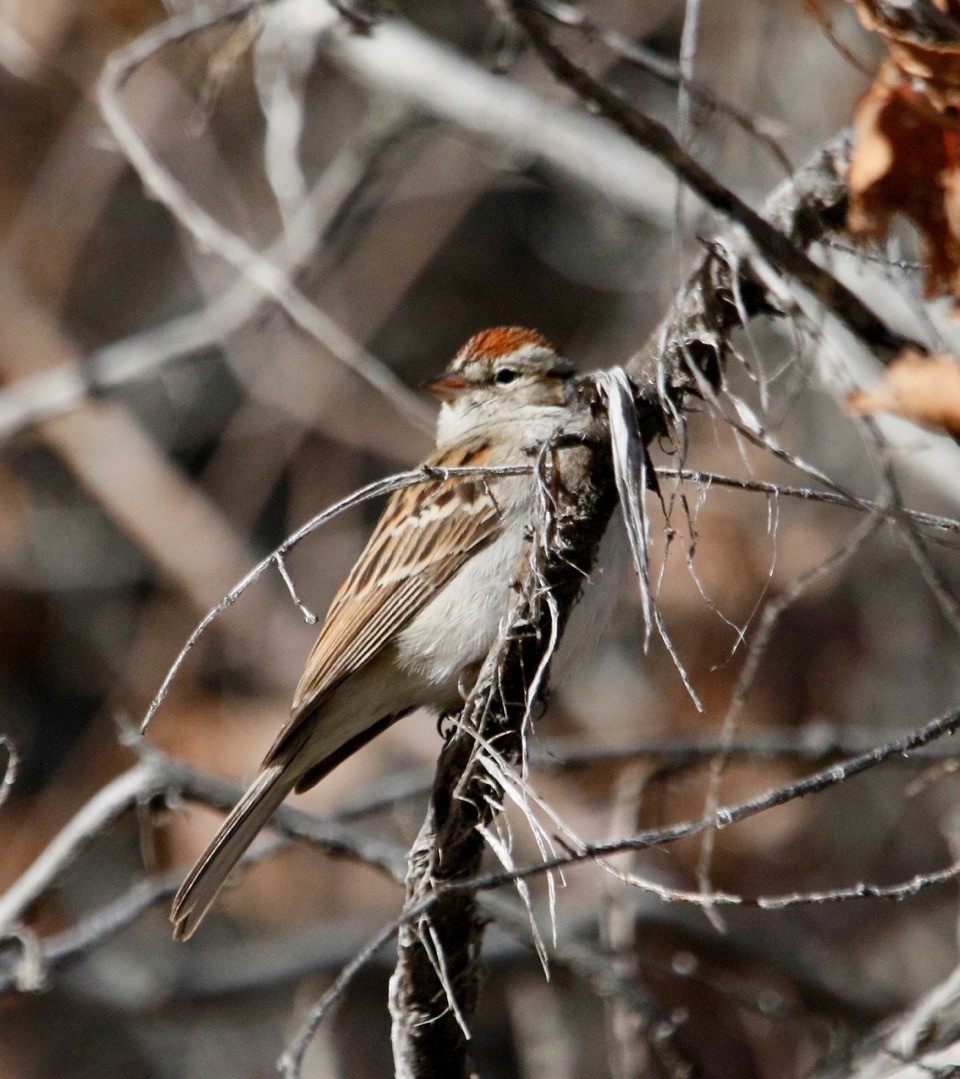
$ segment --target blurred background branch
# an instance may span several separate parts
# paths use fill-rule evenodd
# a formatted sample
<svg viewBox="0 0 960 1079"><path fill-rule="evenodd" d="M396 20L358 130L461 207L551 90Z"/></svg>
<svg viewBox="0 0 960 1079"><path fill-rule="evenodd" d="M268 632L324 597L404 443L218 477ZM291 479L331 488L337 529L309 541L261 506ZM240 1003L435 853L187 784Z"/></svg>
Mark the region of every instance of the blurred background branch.
<svg viewBox="0 0 960 1079"><path fill-rule="evenodd" d="M0 1073L21 1076L264 1075L323 1000L329 1008L298 1063L304 1078L389 1075L388 948L373 946L431 914L412 946L451 961L460 940L443 936L443 905L488 928L482 956L490 972L466 1021L470 1058L483 1076L641 1075L898 1075L953 1066L956 947L956 760L950 737L901 753L903 734L956 709L958 459L948 393L958 336L939 293L954 297L949 155L955 15L948 4L823 3L406 3L389 12L297 0L223 4L144 0L0 2L0 658L0 740L19 751L16 771L4 753L0 984L10 996L0 1020ZM323 508L423 457L430 419L415 392L473 331L510 322L539 327L585 372L624 361L634 375L661 499L647 495L650 589L665 630L645 654L641 590L626 584L610 630L586 668L556 686L544 715L521 692L542 657L535 638L513 639L499 715L508 732L533 708L525 776L459 727L443 749L431 715L409 717L289 808L189 950L169 943L164 901L274 737L313 636L302 611L322 611L357 553L378 506L359 500L276 562L270 554ZM144 715L193 628L262 558L269 571L227 605L184 657L137 764L115 738L114 714ZM429 806L471 850L431 892L414 856L405 916L398 882ZM430 776L466 746L488 771L450 811ZM941 425L844 414L849 392L882 388L898 413ZM595 109L635 133L640 116L705 202ZM451 968L435 961L418 985L436 1014L450 1005ZM906 386L881 380L880 365L911 342ZM415 1036L438 1042L463 1030L450 1012ZM933 407L918 404L909 381L936 371ZM553 81L513 19L518 17L567 82ZM711 830L713 810L748 807L739 827ZM851 785L849 758L885 760ZM724 936L703 915L724 895ZM675 669L678 661L703 707L699 714ZM751 244L708 204L748 227ZM924 350L948 366L917 367ZM420 851L437 868L433 838Z"/></svg>

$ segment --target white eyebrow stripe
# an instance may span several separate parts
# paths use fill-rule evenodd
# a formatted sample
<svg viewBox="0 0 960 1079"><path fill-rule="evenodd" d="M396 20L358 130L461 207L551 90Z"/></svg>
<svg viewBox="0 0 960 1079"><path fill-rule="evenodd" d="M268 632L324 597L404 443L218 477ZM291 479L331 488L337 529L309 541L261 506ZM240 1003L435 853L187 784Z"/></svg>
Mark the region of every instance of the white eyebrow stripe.
<svg viewBox="0 0 960 1079"><path fill-rule="evenodd" d="M520 362L525 362L543 358L548 359L555 357L553 351L533 342L530 342L502 355L495 357L495 362L509 361Z"/></svg>

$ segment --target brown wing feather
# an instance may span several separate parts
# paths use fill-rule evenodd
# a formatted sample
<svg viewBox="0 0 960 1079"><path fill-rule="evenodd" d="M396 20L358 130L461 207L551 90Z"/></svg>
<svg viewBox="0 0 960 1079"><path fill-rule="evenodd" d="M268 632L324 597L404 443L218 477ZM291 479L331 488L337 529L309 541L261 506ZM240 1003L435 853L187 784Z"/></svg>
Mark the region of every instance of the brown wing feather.
<svg viewBox="0 0 960 1079"><path fill-rule="evenodd" d="M453 477L443 481L430 481L397 491L390 500L360 558L332 602L294 696L291 718L264 759L265 766L275 762L303 732L303 721L342 680L371 660L404 625L432 598L468 558L495 535L499 527L499 510L484 481ZM436 450L424 463L437 467L477 466L490 463L490 448L486 442L477 441Z"/></svg>

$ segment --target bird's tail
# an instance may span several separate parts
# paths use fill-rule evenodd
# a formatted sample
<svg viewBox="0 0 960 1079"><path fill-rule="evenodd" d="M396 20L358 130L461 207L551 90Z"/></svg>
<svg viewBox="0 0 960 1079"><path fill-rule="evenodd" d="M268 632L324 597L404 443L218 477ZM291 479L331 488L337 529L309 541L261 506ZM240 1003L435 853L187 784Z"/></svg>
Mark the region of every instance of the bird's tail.
<svg viewBox="0 0 960 1079"><path fill-rule="evenodd" d="M264 767L225 821L209 847L190 872L173 901L170 918L174 925L174 939L187 939L192 935L209 909L231 871L298 779L298 771L287 763L277 762Z"/></svg>

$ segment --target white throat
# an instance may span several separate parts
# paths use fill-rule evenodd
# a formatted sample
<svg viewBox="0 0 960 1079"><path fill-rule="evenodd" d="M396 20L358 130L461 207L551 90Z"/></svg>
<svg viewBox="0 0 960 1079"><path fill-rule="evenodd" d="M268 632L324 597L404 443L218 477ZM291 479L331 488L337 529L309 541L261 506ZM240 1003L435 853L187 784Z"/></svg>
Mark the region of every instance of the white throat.
<svg viewBox="0 0 960 1079"><path fill-rule="evenodd" d="M437 420L437 446L453 444L471 437L482 437L495 433L512 441L524 444L534 444L550 437L567 416L567 410L561 406L525 404L520 406L504 407L503 399L468 407L462 400L442 405Z"/></svg>

